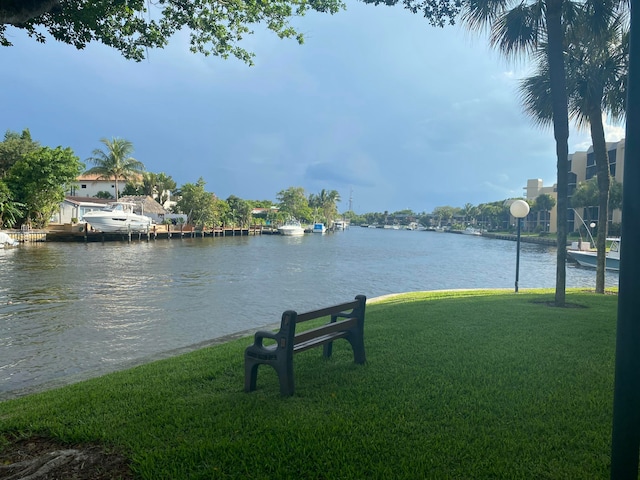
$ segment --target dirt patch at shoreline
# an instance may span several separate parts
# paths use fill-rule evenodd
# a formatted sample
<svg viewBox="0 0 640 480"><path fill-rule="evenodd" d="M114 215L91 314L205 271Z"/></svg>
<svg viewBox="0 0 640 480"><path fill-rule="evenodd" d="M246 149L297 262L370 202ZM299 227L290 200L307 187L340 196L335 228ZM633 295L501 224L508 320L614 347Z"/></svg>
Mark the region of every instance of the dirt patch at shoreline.
<svg viewBox="0 0 640 480"><path fill-rule="evenodd" d="M71 445L40 436L27 437L29 438L13 437L5 438L9 443L0 449L0 478L8 480L31 479L64 480L131 480L135 478L130 469L129 460L124 456L116 452L110 451L103 446L96 444L83 444Z"/></svg>

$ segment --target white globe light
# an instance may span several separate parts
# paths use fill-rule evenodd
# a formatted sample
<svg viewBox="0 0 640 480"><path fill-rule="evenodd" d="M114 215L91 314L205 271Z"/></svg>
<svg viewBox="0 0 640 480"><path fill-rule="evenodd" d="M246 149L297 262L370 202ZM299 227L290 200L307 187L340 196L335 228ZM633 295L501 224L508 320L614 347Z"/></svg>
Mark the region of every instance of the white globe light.
<svg viewBox="0 0 640 480"><path fill-rule="evenodd" d="M510 213L516 218L523 218L527 216L530 210L529 204L523 200L516 200L511 204L510 209Z"/></svg>

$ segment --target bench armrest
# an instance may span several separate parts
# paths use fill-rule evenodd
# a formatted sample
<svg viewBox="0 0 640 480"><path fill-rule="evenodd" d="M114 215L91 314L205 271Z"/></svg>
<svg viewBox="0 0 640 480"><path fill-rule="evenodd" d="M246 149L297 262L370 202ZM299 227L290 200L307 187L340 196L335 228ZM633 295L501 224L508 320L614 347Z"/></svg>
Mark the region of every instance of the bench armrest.
<svg viewBox="0 0 640 480"><path fill-rule="evenodd" d="M277 342L279 339L279 335L277 332L263 331L257 331L254 336L254 345L261 347L263 346L263 339L269 339L273 340Z"/></svg>

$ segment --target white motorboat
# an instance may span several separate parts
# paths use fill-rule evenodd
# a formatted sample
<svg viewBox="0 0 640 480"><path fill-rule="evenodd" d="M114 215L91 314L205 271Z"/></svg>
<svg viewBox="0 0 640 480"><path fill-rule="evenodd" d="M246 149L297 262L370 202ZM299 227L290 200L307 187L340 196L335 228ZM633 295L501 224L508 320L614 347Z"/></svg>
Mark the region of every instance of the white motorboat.
<svg viewBox="0 0 640 480"><path fill-rule="evenodd" d="M0 232L0 248L4 248L6 246L16 246L20 243L9 236L9 235L3 232Z"/></svg>
<svg viewBox="0 0 640 480"><path fill-rule="evenodd" d="M305 232L299 221L294 220L290 220L283 225L278 228L279 234L287 236L302 236Z"/></svg>
<svg viewBox="0 0 640 480"><path fill-rule="evenodd" d="M579 249L576 244L576 248L571 248L567 249L567 255L581 266L597 268L597 250L587 250ZM607 241L610 242L610 248L606 254L606 258L605 269L618 271L620 263L620 238L607 238Z"/></svg>
<svg viewBox="0 0 640 480"><path fill-rule="evenodd" d="M314 223L312 231L314 232L312 233L319 233L324 234L326 231L326 226L322 223L317 223L319 222L315 223Z"/></svg>
<svg viewBox="0 0 640 480"><path fill-rule="evenodd" d="M333 224L333 229L336 230L345 230L347 229L349 224L347 220L335 220Z"/></svg>
<svg viewBox="0 0 640 480"><path fill-rule="evenodd" d="M480 236L482 235L482 231L473 227L469 226L468 227L460 233L468 235Z"/></svg>
<svg viewBox="0 0 640 480"><path fill-rule="evenodd" d="M112 202L105 209L91 211L84 214L82 219L90 225L95 230L105 233L147 233L150 229L153 222L150 217L143 215L134 213L135 204L127 202Z"/></svg>

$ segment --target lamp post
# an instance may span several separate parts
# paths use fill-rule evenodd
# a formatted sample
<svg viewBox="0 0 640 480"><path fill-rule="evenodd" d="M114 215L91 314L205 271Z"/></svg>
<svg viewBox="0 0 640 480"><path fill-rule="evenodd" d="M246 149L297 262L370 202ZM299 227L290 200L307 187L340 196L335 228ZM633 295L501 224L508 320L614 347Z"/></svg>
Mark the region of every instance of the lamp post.
<svg viewBox="0 0 640 480"><path fill-rule="evenodd" d="M510 207L510 211L511 215L517 219L517 243L516 266L515 288L515 292L518 293L519 268L520 246L521 223L523 218L527 216L530 210L529 204L523 200L517 200L512 203Z"/></svg>

